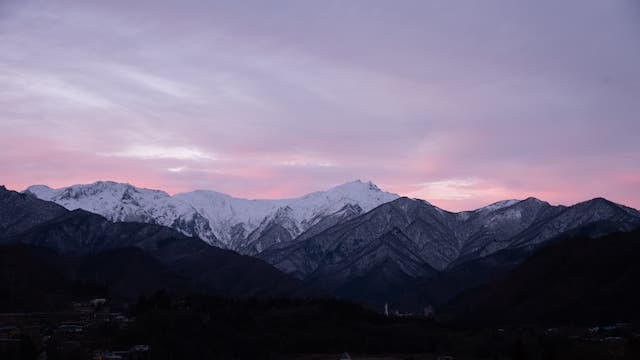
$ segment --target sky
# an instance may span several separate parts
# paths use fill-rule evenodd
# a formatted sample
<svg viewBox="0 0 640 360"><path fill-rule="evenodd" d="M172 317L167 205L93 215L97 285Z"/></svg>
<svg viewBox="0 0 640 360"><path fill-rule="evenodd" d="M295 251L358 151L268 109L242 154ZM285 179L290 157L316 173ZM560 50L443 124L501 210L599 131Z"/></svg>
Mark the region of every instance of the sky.
<svg viewBox="0 0 640 360"><path fill-rule="evenodd" d="M448 210L473 209L502 199L536 197L555 203L570 204L600 196L640 209L640 2L636 0L540 0L264 1L64 1L0 0L0 183L19 191L34 183L58 187L109 179L174 193L200 189L214 190L245 198L294 197L357 179L374 181L383 190L425 199Z"/></svg>

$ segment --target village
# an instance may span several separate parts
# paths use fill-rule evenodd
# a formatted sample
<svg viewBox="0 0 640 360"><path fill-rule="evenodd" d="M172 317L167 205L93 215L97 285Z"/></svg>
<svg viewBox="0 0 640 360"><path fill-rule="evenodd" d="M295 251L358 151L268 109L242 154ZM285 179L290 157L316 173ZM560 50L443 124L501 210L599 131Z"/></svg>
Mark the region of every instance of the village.
<svg viewBox="0 0 640 360"><path fill-rule="evenodd" d="M111 340L115 334L128 326L135 318L127 316L124 308L112 308L105 298L97 298L84 302L72 302L69 310L56 312L10 313L0 313L0 354L5 354L9 358L36 358L40 360L48 360L48 354L56 354L58 358L73 359L118 360L123 359L140 360L149 359L149 345L139 344L123 349L112 348Z"/></svg>
<svg viewBox="0 0 640 360"><path fill-rule="evenodd" d="M111 304L108 299L97 298L84 302L72 302L67 310L55 312L9 313L0 313L0 358L29 358L43 360L51 359L138 360L152 359L152 346L143 343L124 346L118 346L114 339L136 321L128 305ZM469 334L466 341L475 342L484 339L500 342L510 342L514 339L536 339L549 343L563 343L579 349L595 349L606 352L611 359L628 359L630 349L636 349L640 341L640 333L633 325L625 323L545 328L493 328L479 329L475 334ZM437 315L430 305L424 309L424 313L416 315L401 312L385 304L383 316L389 318L422 318L437 322ZM461 357L439 354L425 355L424 359L474 359L483 357ZM339 357L355 359L359 358L357 354L344 353Z"/></svg>

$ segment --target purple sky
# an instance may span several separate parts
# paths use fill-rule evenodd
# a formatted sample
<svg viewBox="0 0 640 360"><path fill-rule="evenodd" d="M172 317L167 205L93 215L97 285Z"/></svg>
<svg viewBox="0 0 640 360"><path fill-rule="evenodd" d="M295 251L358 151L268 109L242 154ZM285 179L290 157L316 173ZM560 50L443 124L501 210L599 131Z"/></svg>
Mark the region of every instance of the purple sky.
<svg viewBox="0 0 640 360"><path fill-rule="evenodd" d="M372 1L60 1L0 0L0 183L19 190L36 183L59 186L110 179L175 192L206 188L244 197L295 196L356 179L371 180L387 191L425 199L450 210L474 208L501 199L534 196L556 203L568 204L598 196L640 208L640 2L636 0Z"/></svg>

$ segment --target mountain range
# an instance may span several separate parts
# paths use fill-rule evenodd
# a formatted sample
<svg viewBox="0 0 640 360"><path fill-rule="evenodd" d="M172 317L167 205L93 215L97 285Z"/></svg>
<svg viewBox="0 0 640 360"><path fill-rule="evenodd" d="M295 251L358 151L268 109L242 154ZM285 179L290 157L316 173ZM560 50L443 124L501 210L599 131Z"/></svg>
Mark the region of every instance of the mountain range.
<svg viewBox="0 0 640 360"><path fill-rule="evenodd" d="M2 283L0 294L11 293L14 288L33 288L32 278L50 278L50 274L23 277L25 272L38 274L38 269L54 274L61 284L70 284L90 278L108 287L113 291L112 296L131 296L146 289L150 291L162 289L179 292L195 291L230 296L305 296L299 281L283 273L267 263L253 257L240 255L235 252L211 246L197 238L187 236L173 229L161 225L133 222L111 222L102 216L80 209L68 210L54 203L38 199L29 194L19 193L0 187L0 253L3 259L13 259L17 253L29 266L11 261L3 261Z"/></svg>
<svg viewBox="0 0 640 360"><path fill-rule="evenodd" d="M546 202L531 198L520 201L503 201L478 210L456 213L447 212L422 200L405 198L399 198L362 215L334 226L312 237L290 244L277 244L257 255L290 274L339 295L380 304L405 297L425 283L429 294L418 301L423 304L445 301L471 286L479 285L491 278L509 270L522 261L542 244L574 231L593 237L616 231L628 231L640 226L640 212L599 198L570 206L553 206ZM482 267L485 276L478 277L478 269L467 276L454 278L450 276L465 267L484 260ZM442 287L449 287L456 282L461 285L444 296ZM430 281L438 277L456 281L441 281L438 286ZM502 257L507 251L511 255Z"/></svg>
<svg viewBox="0 0 640 360"><path fill-rule="evenodd" d="M162 191L137 188L128 184L105 182L54 189L40 185L29 187L23 194L30 202L37 198L58 204L69 210L73 219L93 216L81 210L97 213L113 234L129 233L126 223L138 222L136 227L167 225L192 244L198 237L214 247L221 247L257 257L296 278L304 288L318 289L337 296L363 302L378 307L387 302L413 309L429 304L443 304L462 292L500 278L524 261L540 247L572 233L591 238L619 231L629 231L640 226L640 211L599 198L568 206L555 206L535 198L501 201L473 211L449 212L420 199L412 199L385 192L370 182L355 181L298 198L277 200L248 200L208 191L198 191L170 196ZM73 243L73 248L101 246L111 249L121 240L121 246L137 246L157 256L171 256L172 251L157 252L153 241L131 238L123 240L113 236L95 235L107 232L98 226L80 238L89 244ZM58 241L58 248L66 248L65 237L52 235L40 226L37 231L23 232L22 239L31 244ZM206 259L201 259L198 269L205 272L208 265Z"/></svg>
<svg viewBox="0 0 640 360"><path fill-rule="evenodd" d="M398 195L384 192L370 182L354 181L323 191L312 193L298 198L270 200L252 200L237 198L217 192L200 190L171 196L164 191L138 188L129 184L101 181L96 183L55 189L42 185L31 186L24 191L44 200L55 202L70 210L81 209L101 215L114 222L142 222L168 226L190 236L196 236L213 245L255 255L273 244L289 242L305 232L317 233L334 224L366 212L381 204L396 199Z"/></svg>

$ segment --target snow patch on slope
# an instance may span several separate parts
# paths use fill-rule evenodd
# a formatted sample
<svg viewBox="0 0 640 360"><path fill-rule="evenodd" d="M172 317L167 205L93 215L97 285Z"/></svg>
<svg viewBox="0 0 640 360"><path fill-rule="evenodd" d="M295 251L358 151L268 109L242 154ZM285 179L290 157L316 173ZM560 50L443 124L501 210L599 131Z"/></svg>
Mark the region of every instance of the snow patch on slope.
<svg viewBox="0 0 640 360"><path fill-rule="evenodd" d="M510 200L505 200L496 202L485 207L475 210L477 212L487 212L499 210L516 204L520 202L522 200L512 199L508 199Z"/></svg>

